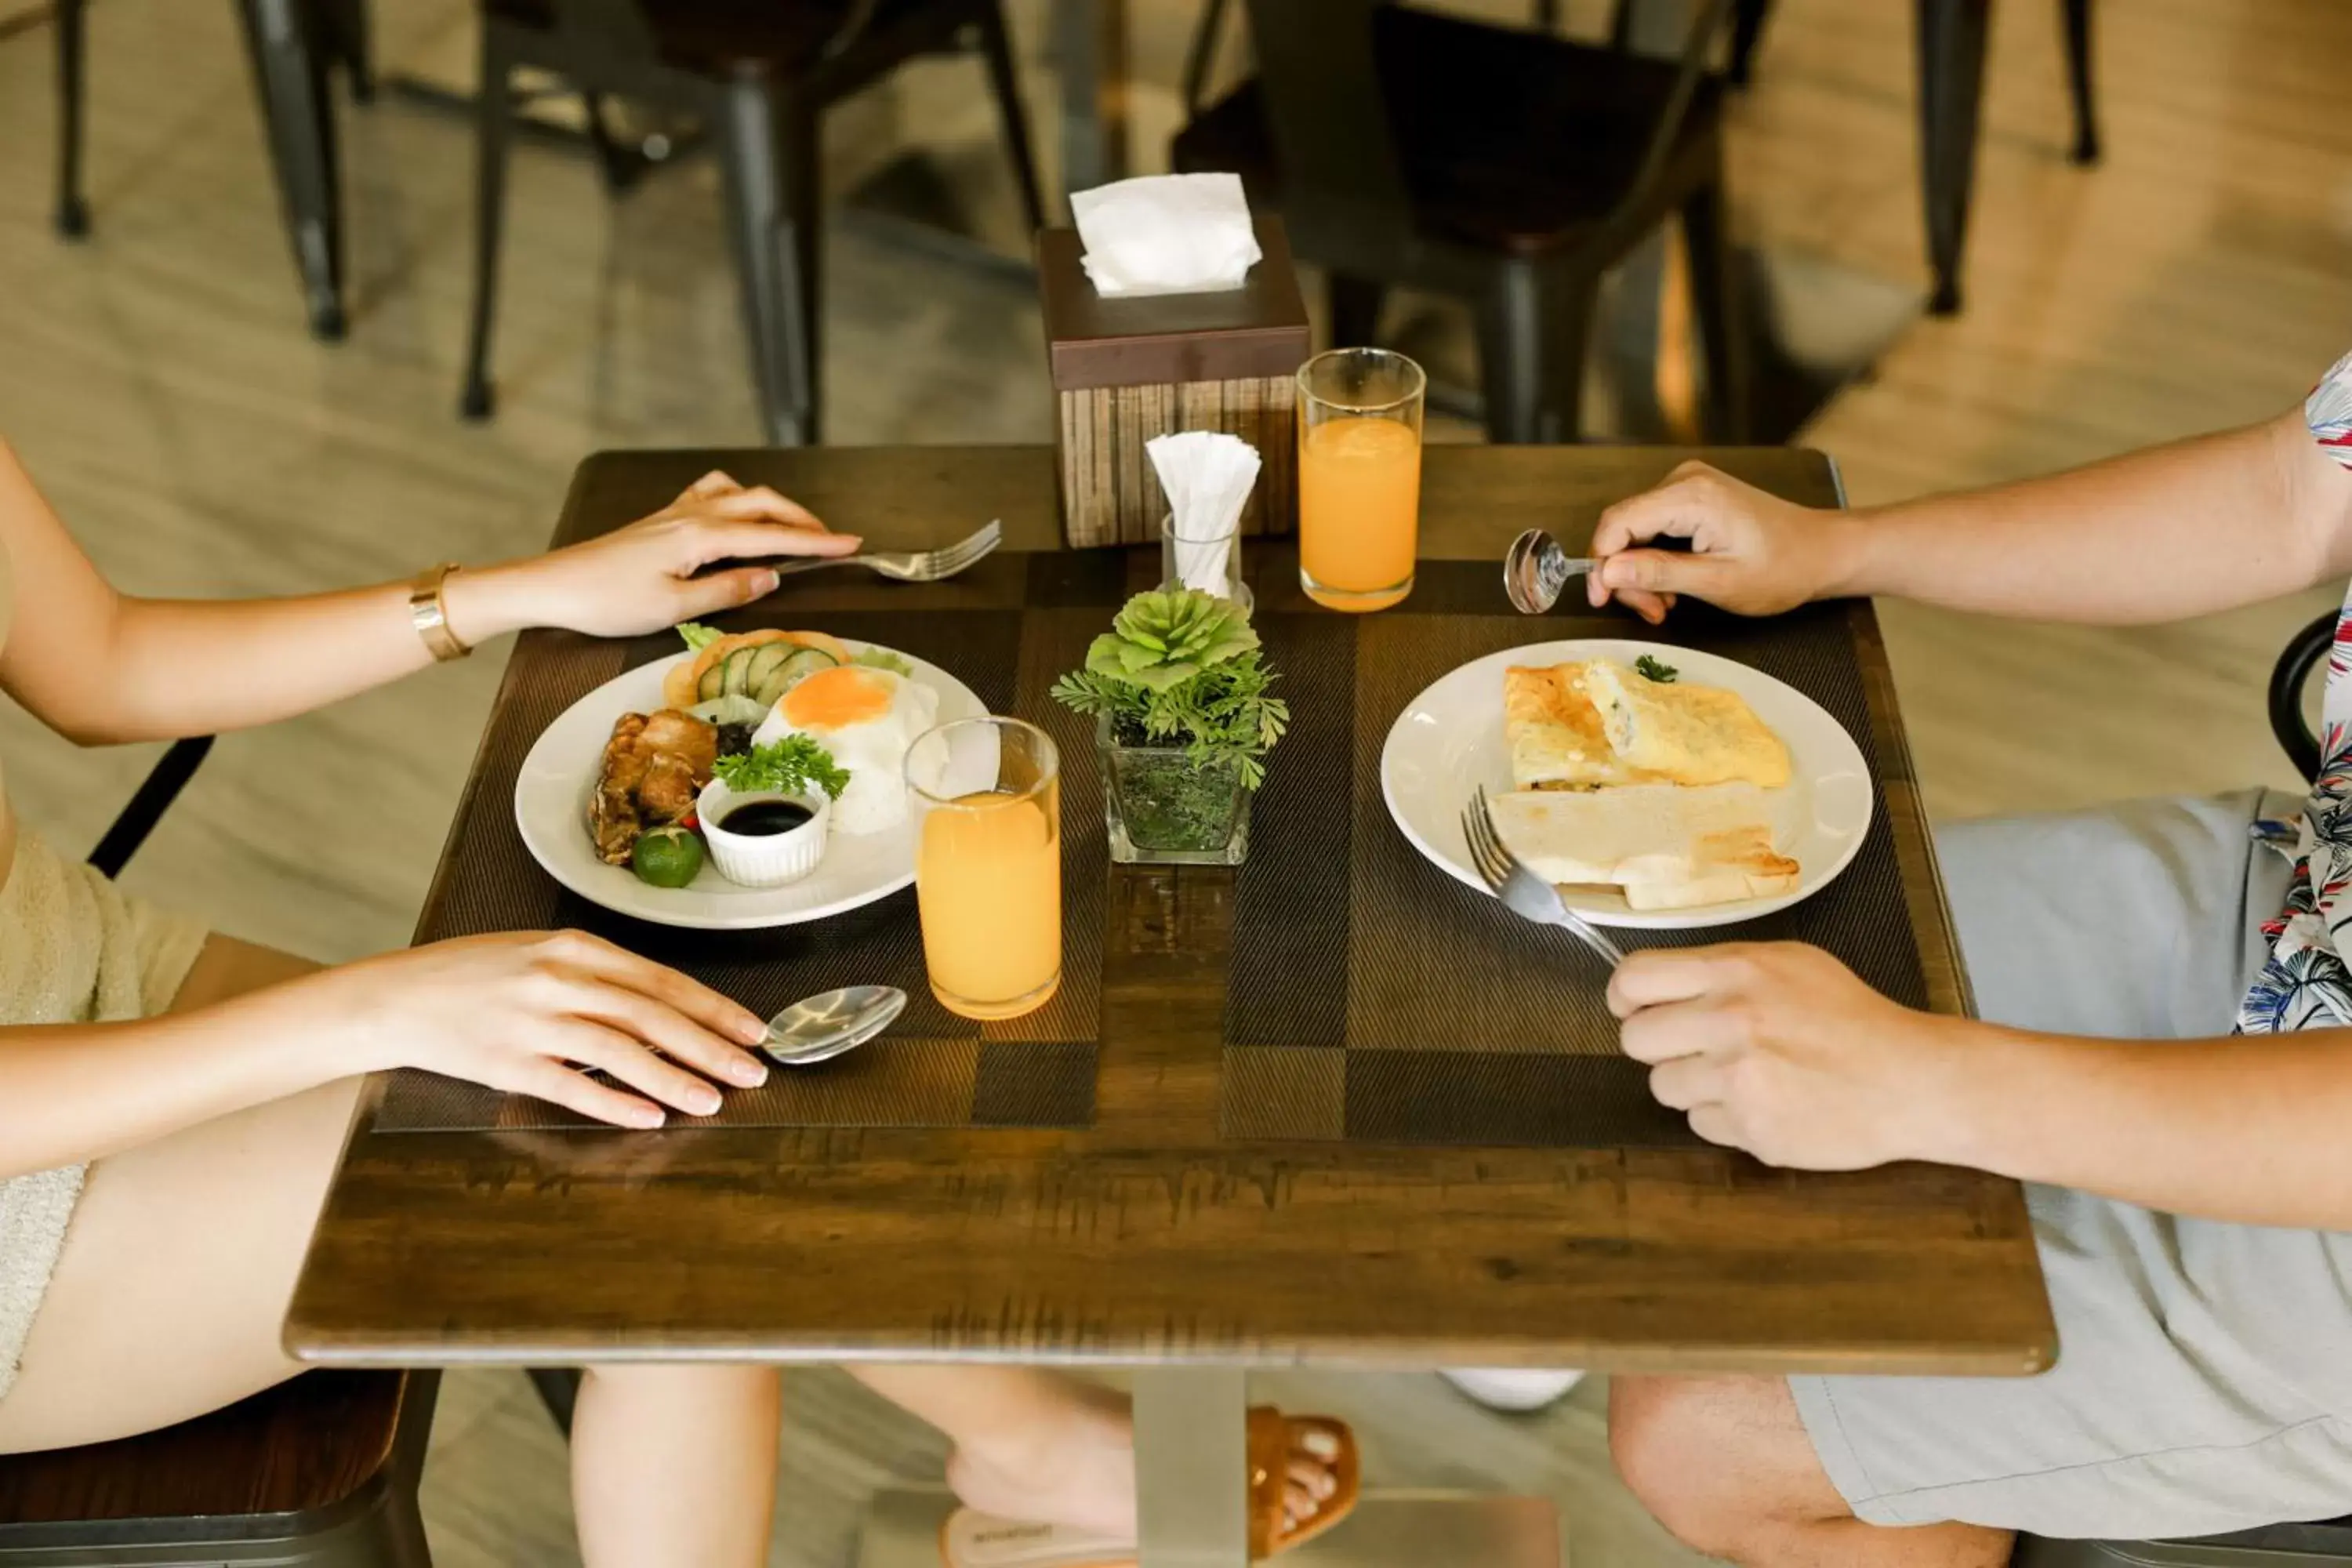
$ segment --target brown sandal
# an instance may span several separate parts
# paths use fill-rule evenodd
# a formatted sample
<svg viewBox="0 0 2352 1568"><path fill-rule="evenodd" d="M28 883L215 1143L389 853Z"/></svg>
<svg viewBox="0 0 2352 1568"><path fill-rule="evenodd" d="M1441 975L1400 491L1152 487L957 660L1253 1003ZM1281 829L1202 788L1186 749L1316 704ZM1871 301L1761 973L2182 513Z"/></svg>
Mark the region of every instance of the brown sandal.
<svg viewBox="0 0 2352 1568"><path fill-rule="evenodd" d="M1289 1417L1269 1405L1249 1409L1247 1422L1249 1554L1253 1562L1280 1555L1328 1531L1349 1516L1357 1504L1360 1487L1358 1448L1352 1432L1343 1422L1322 1416ZM1007 1520L960 1508L941 1525L940 1548L944 1568L1137 1568L1136 1541L1061 1526ZM1329 1436L1336 1449L1329 1461L1336 1487L1308 1519L1293 1528L1286 1520L1286 1490L1290 1456L1300 1448L1299 1438L1309 1432Z"/></svg>

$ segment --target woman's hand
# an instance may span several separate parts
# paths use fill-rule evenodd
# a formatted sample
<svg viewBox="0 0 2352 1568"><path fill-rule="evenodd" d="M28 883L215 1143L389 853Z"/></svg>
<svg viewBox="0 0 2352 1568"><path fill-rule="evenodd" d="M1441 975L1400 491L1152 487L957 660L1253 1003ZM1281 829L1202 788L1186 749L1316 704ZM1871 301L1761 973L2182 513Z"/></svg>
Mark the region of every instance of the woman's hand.
<svg viewBox="0 0 2352 1568"><path fill-rule="evenodd" d="M765 1037L765 1026L748 1010L682 974L582 932L560 931L490 935L437 942L321 972L272 992L278 1005L310 1008L348 1050L347 1071L413 1067L531 1096L623 1127L653 1128L664 1123L663 1105L694 1115L711 1115L721 1103L710 1079L746 1088L764 1082L768 1071L745 1047ZM600 1068L635 1094L597 1083L587 1074Z"/></svg>
<svg viewBox="0 0 2352 1568"><path fill-rule="evenodd" d="M1588 597L1595 608L1615 597L1654 625L1660 622L1677 596L1686 593L1742 615L1772 615L1832 593L1850 570L1857 524L1846 514L1807 508L1780 499L1696 460L1680 464L1658 488L1612 505L1602 513L1591 547L1598 566L1587 577ZM1638 547L1663 535L1691 541L1688 554Z"/></svg>
<svg viewBox="0 0 2352 1568"><path fill-rule="evenodd" d="M768 566L740 566L698 577L700 569L722 561L786 556L836 556L854 552L863 542L856 535L834 533L804 508L766 486L745 489L727 474L715 471L703 477L660 512L602 537L525 561L451 574L444 589L451 630L468 644L522 626L549 626L608 637L635 636L749 603L775 590L778 575Z"/></svg>
<svg viewBox="0 0 2352 1568"><path fill-rule="evenodd" d="M1608 988L1609 1005L1622 1022L1622 1047L1630 1058L1651 1065L1650 1090L1661 1103L1685 1113L1693 1131L1711 1142L1738 1147L1772 1165L1823 1170L1859 1169L1905 1158L1941 1158L1947 1147L1953 1076L1966 1055L1961 1033L1981 1026L1914 1011L1874 992L1832 955L1811 945L1780 942L1637 952L1618 967Z"/></svg>

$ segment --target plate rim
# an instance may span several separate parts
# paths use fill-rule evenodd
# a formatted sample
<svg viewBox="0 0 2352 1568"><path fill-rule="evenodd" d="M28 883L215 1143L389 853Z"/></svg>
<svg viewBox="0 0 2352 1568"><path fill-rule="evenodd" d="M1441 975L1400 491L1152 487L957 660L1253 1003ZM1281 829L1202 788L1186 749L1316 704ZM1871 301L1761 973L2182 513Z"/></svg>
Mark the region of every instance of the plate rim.
<svg viewBox="0 0 2352 1568"><path fill-rule="evenodd" d="M1648 911L1577 909L1592 924L1622 930L1656 931L1694 930L1742 923L1788 909L1820 893L1841 877L1858 855L1879 810L1881 791L1860 742L1826 708L1795 686L1749 664L1705 648L1681 647L1633 637L1549 638L1496 650L1463 661L1429 680L1398 710L1383 740L1379 763L1381 797L1393 826L1423 858L1445 875L1481 894L1492 895L1473 873L1427 842L1411 825L1397 801L1391 761L1401 748L1407 718L1425 705L1423 700L1438 685L1475 665L1497 658L1522 656L1538 649L1631 648L1658 656L1697 656L1732 665L1779 688L1819 714L1854 751L1865 795L1861 825L1840 857L1811 884L1783 894L1683 910Z"/></svg>
<svg viewBox="0 0 2352 1568"><path fill-rule="evenodd" d="M511 810L515 826L528 853L544 874L561 887L599 907L622 917L679 930L750 931L806 924L855 911L906 889L916 879L911 861L904 874L858 894L810 909L778 911L773 910L749 910L740 916L688 914L677 911L649 912L646 908L617 903L566 876L541 849L524 811L524 784L532 773L532 760L551 731L576 710L618 683L656 671L665 672L696 653L688 649L622 670L570 702L540 731L520 763L512 793ZM944 667L885 644L845 637L838 639L856 654L876 648L937 673L979 713L987 713L987 706L966 682ZM780 889L750 889L743 897L755 903L760 894Z"/></svg>

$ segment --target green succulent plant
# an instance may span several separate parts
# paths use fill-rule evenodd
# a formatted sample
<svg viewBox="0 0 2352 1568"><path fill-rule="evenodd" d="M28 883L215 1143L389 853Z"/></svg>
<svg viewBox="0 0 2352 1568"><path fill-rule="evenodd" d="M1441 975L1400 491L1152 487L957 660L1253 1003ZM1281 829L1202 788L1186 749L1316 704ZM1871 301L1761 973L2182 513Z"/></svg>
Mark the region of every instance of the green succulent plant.
<svg viewBox="0 0 2352 1568"><path fill-rule="evenodd" d="M1264 782L1264 758L1288 724L1286 703L1265 693L1277 676L1265 662L1246 609L1205 593L1182 588L1139 594L1119 611L1111 632L1094 639L1084 668L1061 677L1051 695L1074 710L1110 720L1114 736L1128 744L1181 743L1197 767L1231 763L1249 790Z"/></svg>
<svg viewBox="0 0 2352 1568"><path fill-rule="evenodd" d="M1141 593L1130 599L1115 618L1112 631L1096 638L1087 654L1087 670L1158 691L1171 689L1208 668L1259 647L1259 639L1250 626L1248 611L1231 602L1197 590L1179 588Z"/></svg>

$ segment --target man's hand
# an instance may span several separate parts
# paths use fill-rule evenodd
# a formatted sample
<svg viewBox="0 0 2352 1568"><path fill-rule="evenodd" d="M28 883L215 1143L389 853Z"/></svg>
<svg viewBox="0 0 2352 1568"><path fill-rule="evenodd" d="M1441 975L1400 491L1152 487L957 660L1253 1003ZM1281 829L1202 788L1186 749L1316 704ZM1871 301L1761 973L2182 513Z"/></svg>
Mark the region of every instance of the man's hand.
<svg viewBox="0 0 2352 1568"><path fill-rule="evenodd" d="M1937 1158L1936 1120L1950 1102L1943 1088L1969 1024L1906 1009L1872 991L1832 956L1809 944L1770 943L1637 952L1617 969L1608 992L1626 1054L1651 1066L1651 1090L1662 1103L1686 1113L1693 1131L1710 1142L1742 1148L1771 1165L1825 1170L1859 1169L1905 1158Z"/></svg>
<svg viewBox="0 0 2352 1568"><path fill-rule="evenodd" d="M1676 596L1688 594L1744 616L1777 614L1835 591L1851 568L1856 525L1846 514L1802 507L1767 493L1696 460L1680 464L1658 488L1617 503L1602 513L1591 547L1599 564L1587 577L1588 597L1598 608L1613 595L1654 625L1661 621ZM1688 554L1638 547L1663 535L1690 540Z"/></svg>

